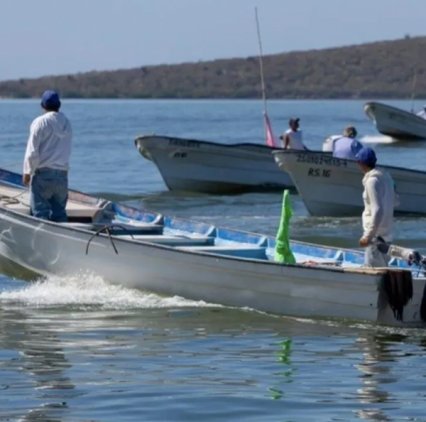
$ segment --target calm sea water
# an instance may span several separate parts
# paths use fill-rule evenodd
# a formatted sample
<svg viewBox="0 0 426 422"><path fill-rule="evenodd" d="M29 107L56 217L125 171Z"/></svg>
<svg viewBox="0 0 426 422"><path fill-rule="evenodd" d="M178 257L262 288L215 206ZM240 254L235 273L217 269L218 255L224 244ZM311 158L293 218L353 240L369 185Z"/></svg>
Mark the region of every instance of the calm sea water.
<svg viewBox="0 0 426 422"><path fill-rule="evenodd" d="M0 421L272 421L426 421L425 400L426 371L423 364L426 345L426 334L423 330L386 328L347 321L304 320L266 315L250 310L222 308L174 297L167 298L110 285L102 279L77 275L64 279L52 277L42 282L27 283L17 269L0 265ZM281 206L281 195L277 193L217 196L168 192L155 166L140 156L132 143L137 135L153 133L223 142L263 142L262 104L258 101L180 101L104 100L94 101L64 100L63 110L71 119L75 135L70 177L72 187L172 215L203 220L222 225L275 235ZM317 150L328 135L339 133L348 124L356 125L362 141L373 144L381 163L424 169L426 142L395 143L378 133L364 114L362 101L269 101L268 109L276 134L285 130L289 116L300 117L306 145ZM41 112L37 100L0 100L1 167L20 172L30 121ZM356 248L361 229L359 218L310 218L299 197L293 195L292 238ZM398 243L426 250L426 219L417 217L396 218L396 238ZM410 101L388 101L394 105L410 110Z"/></svg>

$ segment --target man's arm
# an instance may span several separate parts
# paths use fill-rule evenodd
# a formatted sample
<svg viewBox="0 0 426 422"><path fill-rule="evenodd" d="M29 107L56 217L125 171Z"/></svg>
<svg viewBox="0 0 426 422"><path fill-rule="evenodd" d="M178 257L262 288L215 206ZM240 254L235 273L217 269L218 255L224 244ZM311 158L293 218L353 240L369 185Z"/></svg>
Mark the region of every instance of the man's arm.
<svg viewBox="0 0 426 422"><path fill-rule="evenodd" d="M29 176L33 174L37 167L39 162L39 141L41 136L42 128L36 120L31 126L24 159L23 170L23 180L24 184L29 184L30 178Z"/></svg>
<svg viewBox="0 0 426 422"><path fill-rule="evenodd" d="M287 133L286 132L284 139L284 149L288 149L290 144L290 135Z"/></svg>
<svg viewBox="0 0 426 422"><path fill-rule="evenodd" d="M375 178L371 178L366 182L365 187L369 200L370 198L371 216L371 220L369 226L365 232L364 231L363 238L365 239L370 243L372 239L376 236L378 229L383 217L383 198L381 198L379 191L379 181Z"/></svg>

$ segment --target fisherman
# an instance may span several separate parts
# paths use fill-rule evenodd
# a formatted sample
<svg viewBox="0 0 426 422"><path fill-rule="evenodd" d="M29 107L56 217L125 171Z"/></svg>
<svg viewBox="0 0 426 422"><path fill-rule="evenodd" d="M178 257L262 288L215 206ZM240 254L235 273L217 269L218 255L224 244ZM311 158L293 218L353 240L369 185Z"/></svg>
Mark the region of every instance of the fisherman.
<svg viewBox="0 0 426 422"><path fill-rule="evenodd" d="M304 150L308 149L304 145L302 139L302 132L303 131L299 130L300 125L299 124L300 118L290 118L289 123L289 127L284 134L279 137L282 142L283 149Z"/></svg>
<svg viewBox="0 0 426 422"><path fill-rule="evenodd" d="M388 173L381 169L376 169L376 153L370 148L364 146L356 155L357 162L364 175L362 182L364 187L363 197L364 205L364 210L362 214L362 218L363 234L359 241L360 246L366 248L365 253L365 265L372 267L383 267L387 266L389 260L389 256L378 249L377 244L378 237L382 239L386 242L392 241L393 221L393 215L395 203L395 191L394 182L392 178Z"/></svg>
<svg viewBox="0 0 426 422"><path fill-rule="evenodd" d="M355 127L351 126L347 126L343 132L343 136L333 139L332 144L333 157L344 159L356 160L356 155L364 146L356 139L357 135L357 131Z"/></svg>
<svg viewBox="0 0 426 422"><path fill-rule="evenodd" d="M23 184L30 187L30 202L32 215L39 218L60 222L67 222L66 207L68 196L68 169L71 150L72 132L70 123L66 116L60 111L61 103L58 93L51 90L46 90L41 97L41 106L45 112L40 116L34 119L30 127L30 132L27 144L23 168Z"/></svg>

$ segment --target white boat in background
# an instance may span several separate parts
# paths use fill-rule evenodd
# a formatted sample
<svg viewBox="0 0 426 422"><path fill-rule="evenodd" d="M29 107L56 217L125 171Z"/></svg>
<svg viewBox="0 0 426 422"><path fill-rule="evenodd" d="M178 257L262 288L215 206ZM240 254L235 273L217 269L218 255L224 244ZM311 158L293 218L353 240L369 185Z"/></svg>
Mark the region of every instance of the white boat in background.
<svg viewBox="0 0 426 422"><path fill-rule="evenodd" d="M322 152L309 152L275 151L273 155L280 169L290 174L301 198L310 214L316 216L360 216L363 210L362 194L363 190L362 181L363 175L356 161L335 158L330 154ZM426 172L382 165L378 166L385 169L392 175L399 201L395 211L400 213L419 214L426 214Z"/></svg>
<svg viewBox="0 0 426 422"><path fill-rule="evenodd" d="M156 165L165 183L170 190L188 191L218 194L225 194L258 191L282 190L286 188L294 188L291 178L277 168L271 153L275 149L268 146L248 143L227 144L162 136L140 136L135 141L135 145L141 155L150 160Z"/></svg>
<svg viewBox="0 0 426 422"><path fill-rule="evenodd" d="M301 317L346 318L399 326L426 325L426 308L424 266L423 258L410 268L404 260L394 259L391 267L374 269L362 267L363 255L361 251L342 249L291 241L292 252L296 259L296 264L283 264L274 261L275 239L258 234L219 228L196 221L178 219L136 209L80 193L71 191L67 212L73 222L57 223L36 218L29 214L28 190L21 185L21 176L0 169L0 254L4 260L43 276L97 275L110 282L169 296L177 295L190 299L228 306L249 308L276 314Z"/></svg>
<svg viewBox="0 0 426 422"><path fill-rule="evenodd" d="M377 102L369 102L364 105L364 110L366 114L374 123L379 132L397 139L426 139L426 119L423 118L411 112L400 109L392 106Z"/></svg>

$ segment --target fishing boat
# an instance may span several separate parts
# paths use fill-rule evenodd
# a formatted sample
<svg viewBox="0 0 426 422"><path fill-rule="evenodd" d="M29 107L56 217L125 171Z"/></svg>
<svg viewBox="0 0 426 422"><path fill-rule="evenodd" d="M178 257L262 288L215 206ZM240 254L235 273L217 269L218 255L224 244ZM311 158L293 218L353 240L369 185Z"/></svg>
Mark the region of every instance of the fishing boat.
<svg viewBox="0 0 426 422"><path fill-rule="evenodd" d="M272 152L278 167L290 175L309 213L314 216L360 216L364 207L362 198L363 188L362 182L363 174L355 161L336 158L329 154L322 152L308 152L280 151L282 152ZM382 165L378 168L382 168L390 173L394 181L398 200L395 211L402 214L426 214L426 172Z"/></svg>
<svg viewBox="0 0 426 422"><path fill-rule="evenodd" d="M364 110L366 114L374 123L379 132L397 139L413 139L426 139L426 119L417 115L414 113L385 104L377 102L369 102L364 105Z"/></svg>
<svg viewBox="0 0 426 422"><path fill-rule="evenodd" d="M30 214L27 189L21 185L21 178L18 174L0 170L0 255L5 260L41 276L97 275L107 281L168 296L175 295L225 306L249 308L269 313L299 317L346 318L392 325L423 325L426 312L422 312L425 282L424 269L415 266L417 273L409 272L405 260L393 259L392 267L376 269L362 267L363 255L361 251L341 249L300 242L290 242L295 261L294 265L277 262L274 254L276 240L264 235L220 228L200 222L169 217L116 203L70 190L67 208L69 222L60 223L38 219Z"/></svg>
<svg viewBox="0 0 426 422"><path fill-rule="evenodd" d="M278 169L270 152L276 149L265 145L247 143L227 144L163 136L140 136L135 141L135 146L143 157L152 161L157 167L165 183L170 190L188 191L215 194L230 194L254 191L258 192L280 190L294 187L290 177Z"/></svg>

